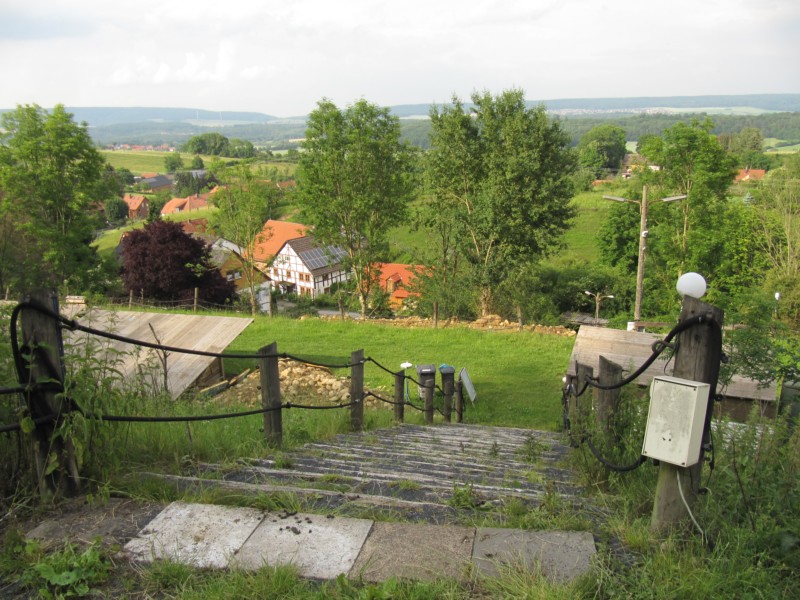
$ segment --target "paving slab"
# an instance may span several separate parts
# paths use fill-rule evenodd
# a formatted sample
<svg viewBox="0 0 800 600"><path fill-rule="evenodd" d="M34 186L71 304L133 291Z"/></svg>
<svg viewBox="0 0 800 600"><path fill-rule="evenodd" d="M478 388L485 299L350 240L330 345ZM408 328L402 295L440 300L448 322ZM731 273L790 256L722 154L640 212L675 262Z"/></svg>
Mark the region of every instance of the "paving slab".
<svg viewBox="0 0 800 600"><path fill-rule="evenodd" d="M495 576L500 573L501 565L516 565L531 570L539 568L543 576L554 581L568 581L586 573L590 570L592 559L596 552L593 535L589 532L534 531L492 528L477 528L473 552L473 561L478 570L487 576Z"/></svg>
<svg viewBox="0 0 800 600"><path fill-rule="evenodd" d="M251 535L264 518L264 511L248 508L174 502L153 519L137 536L125 545L124 550L131 558L144 562L164 559L203 568L224 568L228 566L231 558Z"/></svg>
<svg viewBox="0 0 800 600"><path fill-rule="evenodd" d="M406 579L433 580L440 578L464 579L471 558L475 529L466 527L376 522L349 574L353 578L362 578L369 582L380 582L393 577Z"/></svg>
<svg viewBox="0 0 800 600"><path fill-rule="evenodd" d="M341 574L347 574L353 566L373 524L372 520L305 514L269 513L240 549L231 566L249 569L257 569L264 565L274 566L292 564L297 567L301 576L317 579L334 579Z"/></svg>

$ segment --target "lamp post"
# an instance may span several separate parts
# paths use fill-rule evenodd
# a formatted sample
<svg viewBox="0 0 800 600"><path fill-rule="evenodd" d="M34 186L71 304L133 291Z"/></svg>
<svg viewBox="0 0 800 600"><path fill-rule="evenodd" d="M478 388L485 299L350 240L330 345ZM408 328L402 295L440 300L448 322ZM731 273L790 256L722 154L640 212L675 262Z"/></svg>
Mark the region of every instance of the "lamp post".
<svg viewBox="0 0 800 600"><path fill-rule="evenodd" d="M616 196L604 195L603 198L612 201L637 204L640 208L640 224L639 247L634 313L634 321L637 322L641 319L641 309L643 290L643 283L646 248L646 238L648 234L647 225L648 207L647 190L647 186L643 186L642 199L641 201L624 198ZM661 199L660 202L671 202L686 199L688 195L679 195Z"/></svg>
<svg viewBox="0 0 800 600"><path fill-rule="evenodd" d="M594 298L595 302L595 316L594 323L596 327L599 321L599 317L600 305L603 299L613 299L615 295L605 295L599 292L595 293L588 291L584 291L585 294L589 296Z"/></svg>

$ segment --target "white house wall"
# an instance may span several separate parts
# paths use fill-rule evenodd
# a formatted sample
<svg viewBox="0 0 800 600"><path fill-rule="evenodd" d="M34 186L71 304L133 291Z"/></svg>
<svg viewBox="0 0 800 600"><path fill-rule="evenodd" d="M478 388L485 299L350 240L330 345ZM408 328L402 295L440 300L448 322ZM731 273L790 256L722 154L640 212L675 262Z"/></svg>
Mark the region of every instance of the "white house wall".
<svg viewBox="0 0 800 600"><path fill-rule="evenodd" d="M327 292L333 283L347 281L347 272L339 271L315 277L292 248L287 244L276 257L269 272L274 284L285 282L294 285L295 291L298 295L306 295L313 298L320 294Z"/></svg>

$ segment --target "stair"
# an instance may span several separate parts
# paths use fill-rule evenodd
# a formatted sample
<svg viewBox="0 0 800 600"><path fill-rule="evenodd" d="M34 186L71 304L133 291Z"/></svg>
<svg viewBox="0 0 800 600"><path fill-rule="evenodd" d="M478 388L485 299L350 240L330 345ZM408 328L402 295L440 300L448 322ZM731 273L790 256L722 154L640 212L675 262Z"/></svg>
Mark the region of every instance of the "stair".
<svg viewBox="0 0 800 600"><path fill-rule="evenodd" d="M451 524L463 521L465 514L498 512L508 501L516 501L533 510L553 495L579 509L587 506L571 471L562 463L569 450L556 433L523 429L457 424L430 426L403 424L385 429L336 436L330 441L309 444L271 458L243 460L236 466L203 464L192 473L180 476L158 476L181 487L218 488L250 494L289 492L305 499L305 510L333 510L344 516L361 516L366 513L383 518L439 524Z"/></svg>

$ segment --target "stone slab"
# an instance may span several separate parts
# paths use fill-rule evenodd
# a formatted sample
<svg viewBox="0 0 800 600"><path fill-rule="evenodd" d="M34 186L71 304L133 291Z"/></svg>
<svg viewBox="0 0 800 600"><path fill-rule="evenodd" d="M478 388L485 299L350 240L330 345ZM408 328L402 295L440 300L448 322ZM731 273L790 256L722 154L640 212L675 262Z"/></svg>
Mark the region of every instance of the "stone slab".
<svg viewBox="0 0 800 600"><path fill-rule="evenodd" d="M262 521L266 513L258 509L174 502L167 507L142 530L139 535L125 545L124 550L132 559L147 562L164 559L203 568L224 568L228 566L232 556L238 551Z"/></svg>
<svg viewBox="0 0 800 600"><path fill-rule="evenodd" d="M571 580L590 571L592 559L596 552L593 536L590 532L534 531L492 528L477 528L473 552L473 560L477 569L484 574L490 576L499 575L502 564L520 566L528 570L541 569L542 575L553 581L562 582Z"/></svg>
<svg viewBox="0 0 800 600"><path fill-rule="evenodd" d="M369 582L380 582L393 577L406 579L429 580L440 578L464 579L471 558L475 529L465 527L376 522L349 574L351 578L362 578Z"/></svg>
<svg viewBox="0 0 800 600"><path fill-rule="evenodd" d="M334 579L341 574L347 574L351 569L373 525L371 520L298 513L292 515L284 513L269 513L244 544L232 563L234 567L253 569L266 565L274 566L291 564L297 567L301 576L316 579Z"/></svg>

